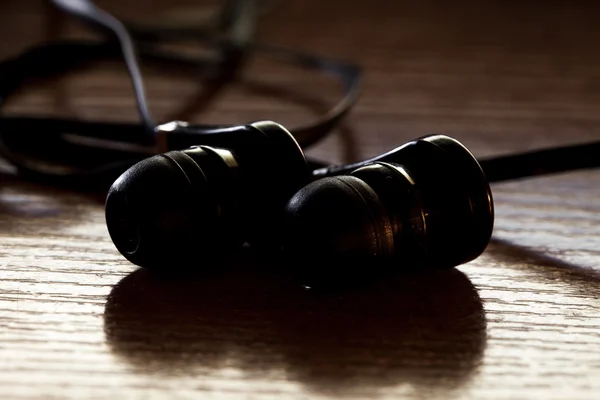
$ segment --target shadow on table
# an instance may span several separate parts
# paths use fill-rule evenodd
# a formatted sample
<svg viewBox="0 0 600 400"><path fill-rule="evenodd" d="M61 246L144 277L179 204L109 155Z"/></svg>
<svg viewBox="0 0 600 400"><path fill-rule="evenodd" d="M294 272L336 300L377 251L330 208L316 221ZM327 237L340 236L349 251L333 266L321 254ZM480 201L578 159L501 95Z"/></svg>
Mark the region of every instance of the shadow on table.
<svg viewBox="0 0 600 400"><path fill-rule="evenodd" d="M224 367L238 368L247 377L277 376L303 384L307 389L331 395L373 394L376 390L408 383L422 390L458 388L471 378L481 361L486 345L486 321L482 303L475 289L466 276L457 270L406 274L379 284L333 293L306 290L276 273L275 265L267 266L248 249L225 263L226 273L206 276L201 279L179 279L153 274L143 269L135 271L117 284L108 297L104 315L106 339L112 350L140 372L169 375L209 376Z"/></svg>
<svg viewBox="0 0 600 400"><path fill-rule="evenodd" d="M578 290L585 296L596 298L600 297L600 269L587 267L568 262L536 250L504 239L492 238L486 252L498 260L513 263L527 263L539 268L536 269L551 282L558 280L564 281Z"/></svg>

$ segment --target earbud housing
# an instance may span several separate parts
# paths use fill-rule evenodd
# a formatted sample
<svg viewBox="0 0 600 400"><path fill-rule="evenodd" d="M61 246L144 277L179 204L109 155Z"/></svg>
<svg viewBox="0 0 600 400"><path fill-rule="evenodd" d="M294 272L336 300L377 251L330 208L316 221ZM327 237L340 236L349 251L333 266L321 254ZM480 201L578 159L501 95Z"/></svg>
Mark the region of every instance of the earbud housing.
<svg viewBox="0 0 600 400"><path fill-rule="evenodd" d="M168 270L201 268L202 262L221 256L246 242L258 245L277 246L279 235L282 211L288 199L310 180L310 173L302 152L292 135L281 125L268 121L196 133L197 142L210 144L159 154L137 163L119 177L110 188L106 202L106 222L110 236L118 250L132 263L145 267ZM187 141L192 134L189 126L182 126Z"/></svg>
<svg viewBox="0 0 600 400"><path fill-rule="evenodd" d="M406 144L378 158L356 165L348 175L340 174L341 169L332 168L330 176L312 182L292 196L286 207L283 249L290 260L302 260L296 264L310 275L328 274L341 277L351 274L365 274L379 265L398 270L411 267L428 268L449 268L471 261L480 255L487 246L493 229L494 213L492 194L484 173L473 155L456 140L444 135L431 135ZM310 271L311 260L328 260L318 264L328 271Z"/></svg>

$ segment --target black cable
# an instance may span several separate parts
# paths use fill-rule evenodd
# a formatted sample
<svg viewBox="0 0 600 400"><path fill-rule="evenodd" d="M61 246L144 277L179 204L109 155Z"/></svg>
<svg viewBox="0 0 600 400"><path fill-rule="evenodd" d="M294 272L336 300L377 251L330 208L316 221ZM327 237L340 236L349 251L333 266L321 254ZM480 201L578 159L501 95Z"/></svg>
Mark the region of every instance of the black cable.
<svg viewBox="0 0 600 400"><path fill-rule="evenodd" d="M137 58L182 67L191 67L195 72L203 71L209 75L215 93L225 84L234 78L249 53L259 53L302 67L335 75L343 85L344 95L341 101L328 113L314 123L291 130L302 147L306 148L325 136L339 121L357 100L360 80L360 69L352 65L307 54L254 43L250 37L253 33L254 0L229 0L220 14L219 33L205 27L183 28L155 28L132 24L123 24L87 0L50 0L63 10L91 24L107 35L108 39L100 42L86 41L61 41L35 47L15 58L0 63L0 107L17 90L25 84L51 79L102 59L123 57L130 75L142 121L142 125L29 116L0 116L0 153L24 175L45 180L67 182L101 177L114 176L130 165L151 154L156 145L155 124L150 115ZM174 39L190 39L210 44L217 53L210 56L192 57L159 49L159 45ZM66 165L51 169L46 158L49 153ZM202 140L199 130L198 143Z"/></svg>
<svg viewBox="0 0 600 400"><path fill-rule="evenodd" d="M118 41L133 89L135 94L138 111L146 130L152 135L154 135L156 125L152 117L149 109L142 78L133 41L124 25L117 19L110 14L94 5L91 1L85 0L49 0L63 11L81 19L91 25L110 35L114 35Z"/></svg>
<svg viewBox="0 0 600 400"><path fill-rule="evenodd" d="M480 164L486 175L489 182L497 182L538 176L556 173L597 167L600 166L600 142L593 142L583 144L559 147L535 151L488 158L480 160Z"/></svg>

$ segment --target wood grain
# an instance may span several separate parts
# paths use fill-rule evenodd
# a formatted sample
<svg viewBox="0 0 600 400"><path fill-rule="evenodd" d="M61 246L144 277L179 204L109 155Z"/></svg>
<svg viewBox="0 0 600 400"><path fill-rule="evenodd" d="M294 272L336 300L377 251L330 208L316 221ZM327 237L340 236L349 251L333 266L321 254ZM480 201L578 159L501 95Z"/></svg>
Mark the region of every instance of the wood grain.
<svg viewBox="0 0 600 400"><path fill-rule="evenodd" d="M246 251L227 257L214 273L197 280L155 276L124 261L107 237L101 198L4 178L0 190L0 392L3 399L307 398L406 399L598 399L600 385L600 173L592 170L493 185L497 216L493 239L483 256L455 270L429 274L408 273L370 287L326 295L303 290L280 273L285 267ZM264 41L352 60L365 66L366 76L362 98L343 128L308 152L313 156L339 163L368 157L426 133L443 132L458 138L479 157L596 139L600 130L600 73L598 7L589 2L502 2L382 1L324 2L298 0L279 3L262 21L259 35ZM5 113L28 112L133 120L134 106L121 64L107 64L51 84L26 91L7 106ZM271 118L294 126L315 114L301 105L235 87L228 89L210 108L186 116L193 120L215 122ZM5 1L0 3L0 56L8 56L51 35L86 35L78 25L62 20L57 33L49 31L42 1ZM258 60L250 66L246 79L266 85L278 85L326 103L336 98L336 87L325 80ZM189 79L145 66L151 105L158 119L167 119L182 110L199 89ZM196 7L199 2L121 2L106 0L97 2L120 17L156 19L173 6Z"/></svg>

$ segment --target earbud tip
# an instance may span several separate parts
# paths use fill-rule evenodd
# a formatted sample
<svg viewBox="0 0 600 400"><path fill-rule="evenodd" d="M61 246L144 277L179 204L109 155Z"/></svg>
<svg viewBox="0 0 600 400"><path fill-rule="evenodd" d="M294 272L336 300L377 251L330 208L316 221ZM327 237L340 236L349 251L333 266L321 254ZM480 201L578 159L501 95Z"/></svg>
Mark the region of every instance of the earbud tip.
<svg viewBox="0 0 600 400"><path fill-rule="evenodd" d="M106 202L106 222L110 236L118 250L131 262L140 266L168 270L196 267L209 251L217 248L210 233L217 218L216 206L213 199L200 196L198 188L191 185L190 180L174 160L163 155L157 155L138 163L121 175L110 188Z"/></svg>
<svg viewBox="0 0 600 400"><path fill-rule="evenodd" d="M289 201L285 209L282 248L286 259L305 283L328 281L339 279L354 279L372 272L375 261L393 253L393 237L389 220L384 208L377 195L364 181L352 176L341 176L324 178L309 184L296 193Z"/></svg>

